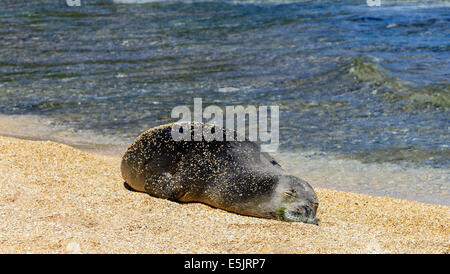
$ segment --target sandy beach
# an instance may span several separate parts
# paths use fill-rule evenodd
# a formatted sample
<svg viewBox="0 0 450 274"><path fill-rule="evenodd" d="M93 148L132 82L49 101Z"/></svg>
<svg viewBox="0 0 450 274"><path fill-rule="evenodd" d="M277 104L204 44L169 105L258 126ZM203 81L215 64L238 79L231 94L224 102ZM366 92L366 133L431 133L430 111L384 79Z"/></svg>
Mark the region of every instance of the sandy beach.
<svg viewBox="0 0 450 274"><path fill-rule="evenodd" d="M450 207L389 198L372 196L315 188L320 200L318 215L321 221L319 226L300 223L292 223L242 216L197 203L181 204L128 191L124 188L120 172L120 158L84 152L63 144L41 141L32 141L0 136L0 253L7 253L450 253Z"/></svg>

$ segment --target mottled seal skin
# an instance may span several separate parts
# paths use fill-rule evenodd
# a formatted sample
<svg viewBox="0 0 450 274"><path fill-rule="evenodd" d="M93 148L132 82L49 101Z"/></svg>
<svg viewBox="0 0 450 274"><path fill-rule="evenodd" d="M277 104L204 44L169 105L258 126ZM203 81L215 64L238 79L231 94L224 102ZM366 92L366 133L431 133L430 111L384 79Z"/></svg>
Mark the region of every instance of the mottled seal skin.
<svg viewBox="0 0 450 274"><path fill-rule="evenodd" d="M244 215L266 218L317 224L319 220L315 217L318 205L318 200L315 192L308 183L294 176L285 173L279 164L268 153L262 152L259 145L250 141L187 141L174 141L171 134L172 124L167 124L150 129L143 133L129 146L122 159L121 170L126 189L147 193L156 197L182 202L200 202L218 208ZM215 131L214 125L202 124L209 130ZM192 121L191 134L193 140L193 128L195 123ZM226 131L223 129L224 139Z"/></svg>

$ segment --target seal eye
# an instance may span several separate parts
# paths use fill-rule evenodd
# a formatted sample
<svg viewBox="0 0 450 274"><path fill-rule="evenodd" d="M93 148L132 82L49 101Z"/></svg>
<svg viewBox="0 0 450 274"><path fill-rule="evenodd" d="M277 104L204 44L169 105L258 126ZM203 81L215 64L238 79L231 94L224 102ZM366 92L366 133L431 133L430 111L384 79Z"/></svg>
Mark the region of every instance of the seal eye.
<svg viewBox="0 0 450 274"><path fill-rule="evenodd" d="M283 193L286 198L291 199L296 197L295 193L294 193L290 191L286 191Z"/></svg>

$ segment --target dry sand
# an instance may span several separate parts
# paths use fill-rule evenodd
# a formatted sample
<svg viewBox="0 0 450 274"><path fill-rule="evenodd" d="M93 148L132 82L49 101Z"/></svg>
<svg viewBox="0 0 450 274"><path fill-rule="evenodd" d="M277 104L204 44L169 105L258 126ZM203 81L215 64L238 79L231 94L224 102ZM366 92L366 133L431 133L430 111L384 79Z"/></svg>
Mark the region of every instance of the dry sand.
<svg viewBox="0 0 450 274"><path fill-rule="evenodd" d="M426 204L384 197L377 197L316 188L320 201L318 216L321 220L320 226L299 223L292 223L248 217L230 213L198 203L180 204L124 190L120 173L120 158L86 153L65 145L52 142L32 141L4 137L0 137L0 253L219 253L450 253L450 207Z"/></svg>

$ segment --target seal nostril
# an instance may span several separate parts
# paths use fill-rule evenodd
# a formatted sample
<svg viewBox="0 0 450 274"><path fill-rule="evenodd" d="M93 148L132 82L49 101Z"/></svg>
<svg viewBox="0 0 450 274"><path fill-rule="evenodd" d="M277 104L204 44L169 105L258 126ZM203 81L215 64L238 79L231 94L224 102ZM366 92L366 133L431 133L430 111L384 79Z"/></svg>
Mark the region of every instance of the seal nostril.
<svg viewBox="0 0 450 274"><path fill-rule="evenodd" d="M295 210L296 214L301 215L306 215L307 213L307 208L303 206L301 207L300 207Z"/></svg>

